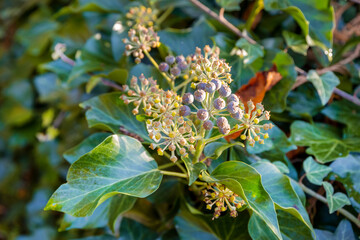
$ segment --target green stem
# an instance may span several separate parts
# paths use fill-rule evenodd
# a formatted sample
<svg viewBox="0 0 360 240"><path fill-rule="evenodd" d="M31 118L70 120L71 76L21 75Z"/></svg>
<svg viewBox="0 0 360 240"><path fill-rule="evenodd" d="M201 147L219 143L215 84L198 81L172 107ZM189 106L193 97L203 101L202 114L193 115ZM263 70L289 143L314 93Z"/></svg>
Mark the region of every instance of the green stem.
<svg viewBox="0 0 360 240"><path fill-rule="evenodd" d="M182 178L186 178L186 179L188 178L187 174L175 172L161 170L160 172L165 175L172 176L180 177Z"/></svg>
<svg viewBox="0 0 360 240"><path fill-rule="evenodd" d="M157 63L151 56L147 50L143 50L143 51L147 57L151 62L154 66L154 67L158 69L158 70L163 76L167 81L171 89L174 89L174 84L173 82L164 72L160 71L159 67Z"/></svg>
<svg viewBox="0 0 360 240"><path fill-rule="evenodd" d="M299 184L303 191L313 197L317 199L326 204L328 204L326 198L310 189L304 185L300 182L299 183ZM343 215L355 224L359 229L360 227L360 220L356 218L356 217L346 210L342 208L338 209L340 210L336 210Z"/></svg>
<svg viewBox="0 0 360 240"><path fill-rule="evenodd" d="M192 78L189 78L189 79L183 82L174 88L174 91L178 91L180 88L185 87L186 87L188 83L192 81Z"/></svg>
<svg viewBox="0 0 360 240"><path fill-rule="evenodd" d="M158 166L158 168L159 170L164 169L171 167L175 166L173 165L175 164L171 162L169 163Z"/></svg>
<svg viewBox="0 0 360 240"><path fill-rule="evenodd" d="M229 132L228 134L224 135L218 135L216 136L205 140L205 144L207 144L211 142L215 141L219 139L230 135L239 131L243 130L243 128L238 128L240 129L235 129Z"/></svg>
<svg viewBox="0 0 360 240"><path fill-rule="evenodd" d="M193 184L205 186L209 185L205 182L195 181Z"/></svg>
<svg viewBox="0 0 360 240"><path fill-rule="evenodd" d="M170 7L157 19L156 24L159 25L171 14L174 9L174 7Z"/></svg>
<svg viewBox="0 0 360 240"><path fill-rule="evenodd" d="M201 154L202 153L205 146L205 139L204 141L205 133L205 128L204 130L203 125L201 125L200 132L199 134L201 138L198 142L196 148L194 156L193 163L195 163L199 161Z"/></svg>
<svg viewBox="0 0 360 240"><path fill-rule="evenodd" d="M184 173L187 174L187 170L180 164L182 163L176 162L175 163L180 170Z"/></svg>

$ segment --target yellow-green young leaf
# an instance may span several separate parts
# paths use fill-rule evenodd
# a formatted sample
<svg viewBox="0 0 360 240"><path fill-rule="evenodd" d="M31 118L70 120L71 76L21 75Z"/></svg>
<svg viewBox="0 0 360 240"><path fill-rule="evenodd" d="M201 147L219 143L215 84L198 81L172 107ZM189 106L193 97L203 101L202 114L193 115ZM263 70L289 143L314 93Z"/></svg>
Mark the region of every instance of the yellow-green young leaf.
<svg viewBox="0 0 360 240"><path fill-rule="evenodd" d="M301 146L307 146L309 147L306 152L315 156L315 157L320 163L324 163L332 161L336 158L343 157L347 156L350 151L360 151L360 138L348 138L342 139L340 134L338 130L328 125L324 124L314 124L314 125L301 121L294 121L291 126L291 139L294 144Z"/></svg>
<svg viewBox="0 0 360 240"><path fill-rule="evenodd" d="M244 144L240 142L229 143L225 142L213 142L208 144L207 144L204 149L204 152L205 156L210 158L215 159L219 158L223 152L223 151L234 146L239 146L244 147Z"/></svg>
<svg viewBox="0 0 360 240"><path fill-rule="evenodd" d="M305 55L307 54L308 45L306 42L304 37L300 35L284 30L282 33L287 45L295 52Z"/></svg>
<svg viewBox="0 0 360 240"><path fill-rule="evenodd" d="M45 210L54 210L64 212L73 216L82 217L91 215L97 207L108 198L117 194L122 193L131 196L143 198L151 194L159 187L162 177L155 161L146 151L139 141L128 136L112 135L107 138L93 150L84 155L71 165L67 177L67 183L60 186L52 196L46 205Z"/></svg>
<svg viewBox="0 0 360 240"><path fill-rule="evenodd" d="M271 232L273 232L278 239L281 239L281 235L273 201L270 196L264 188L261 181L261 175L256 170L256 169L242 162L232 161L228 162L221 163L212 173L211 176L204 176L204 180L211 182L218 182L223 184L243 198L251 211L251 218L255 217L261 219L264 223L263 228L269 228ZM251 229L249 224L249 232L252 237L256 230Z"/></svg>
<svg viewBox="0 0 360 240"><path fill-rule="evenodd" d="M331 96L334 89L340 82L336 75L332 72L327 72L323 75L319 76L316 71L312 70L308 72L307 79L307 80L313 83L313 84L316 89L322 103L324 105L327 103Z"/></svg>
<svg viewBox="0 0 360 240"><path fill-rule="evenodd" d="M306 173L306 176L310 182L316 185L322 185L322 182L325 176L327 176L332 170L330 167L323 165L317 163L312 157L308 157L305 161L304 160L303 167Z"/></svg>
<svg viewBox="0 0 360 240"><path fill-rule="evenodd" d="M101 80L101 77L97 76L94 76L90 77L90 78L86 85L86 93L90 93L96 86Z"/></svg>
<svg viewBox="0 0 360 240"><path fill-rule="evenodd" d="M251 64L252 63L257 59L264 56L264 51L263 46L262 46L258 44L253 44L249 43L246 39L242 38L236 42L236 46L246 51L246 56L244 56L243 61L245 65Z"/></svg>
<svg viewBox="0 0 360 240"><path fill-rule="evenodd" d="M188 184L189 186L195 182L199 176L199 175L201 171L206 169L206 165L202 162L192 163L192 160L188 157L182 157L182 159L186 167L189 178L189 182Z"/></svg>
<svg viewBox="0 0 360 240"><path fill-rule="evenodd" d="M298 235L297 239L315 239L315 234L312 228L312 226L306 211L299 198L293 188L288 177L284 175L272 164L268 162L258 162L252 165L260 173L262 181L262 185L269 194L274 203L277 210L279 223L281 232L286 231L286 236L290 233L294 236ZM291 219L291 223L281 218L283 217L286 219ZM293 224L290 228L289 224ZM296 225L296 228L291 228ZM282 214L278 215L280 211Z"/></svg>
<svg viewBox="0 0 360 240"><path fill-rule="evenodd" d="M114 92L112 93L102 94L102 95L95 97L80 104L81 108L88 109L86 113L86 117L89 127L94 127L110 131L117 134L121 125L127 130L139 136L145 140L150 141L147 134L145 124L141 122L137 121L136 117L131 113L132 110L131 105L125 105L121 99L120 100L121 93Z"/></svg>
<svg viewBox="0 0 360 240"><path fill-rule="evenodd" d="M350 205L350 202L347 196L343 193L338 192L334 194L334 190L332 185L331 184L327 182L323 182L323 186L326 192L326 196L329 208L329 212L330 214L336 211L341 208L345 205Z"/></svg>

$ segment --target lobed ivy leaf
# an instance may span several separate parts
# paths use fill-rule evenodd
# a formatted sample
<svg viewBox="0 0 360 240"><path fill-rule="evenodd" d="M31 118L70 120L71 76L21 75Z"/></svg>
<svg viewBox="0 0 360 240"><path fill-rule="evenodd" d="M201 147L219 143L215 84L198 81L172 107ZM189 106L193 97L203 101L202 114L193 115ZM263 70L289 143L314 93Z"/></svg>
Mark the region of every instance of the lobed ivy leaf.
<svg viewBox="0 0 360 240"><path fill-rule="evenodd" d="M305 169L307 179L312 183L316 185L322 185L323 180L332 170L330 167L323 165L317 163L312 157L308 157L304 162L303 165L304 171Z"/></svg>
<svg viewBox="0 0 360 240"><path fill-rule="evenodd" d="M295 33L284 30L282 33L287 45L295 52L305 55L307 54L308 47L309 47L305 40L302 36Z"/></svg>
<svg viewBox="0 0 360 240"><path fill-rule="evenodd" d="M336 211L346 205L350 205L351 204L350 201L347 196L343 193L338 192L334 194L334 190L333 186L330 183L326 182L322 182L323 186L326 192L326 197L329 207L329 212L330 214Z"/></svg>
<svg viewBox="0 0 360 240"><path fill-rule="evenodd" d="M198 178L201 171L206 169L206 165L202 162L199 162L193 163L189 157L182 157L182 159L185 165L189 178L189 182L188 184L189 186L193 184Z"/></svg>
<svg viewBox="0 0 360 240"><path fill-rule="evenodd" d="M61 211L77 217L82 217L91 215L100 204L110 197L120 193L131 196L138 197L146 197L155 191L159 186L163 175L157 169L157 165L153 158L149 155L139 141L128 136L112 135L107 138L93 150L84 155L71 165L67 177L67 183L60 186L52 196L46 205L45 210L52 210Z"/></svg>
<svg viewBox="0 0 360 240"><path fill-rule="evenodd" d="M310 147L305 151L309 154L314 155L317 160L322 163L330 162L339 157L343 157L347 156L350 151L360 151L360 138L348 138L342 139L337 129L325 124L311 124L301 121L294 121L291 126L291 139L294 144L301 146L306 146Z"/></svg>
<svg viewBox="0 0 360 240"><path fill-rule="evenodd" d="M360 107L348 101L344 100L340 101L336 101L332 103L324 109L323 108L322 113L333 120L337 121L346 125L349 133L354 134L352 135L360 136Z"/></svg>
<svg viewBox="0 0 360 240"><path fill-rule="evenodd" d="M250 223L252 218L257 218L264 222L264 228L268 228L278 239L282 239L276 214L274 203L270 196L264 188L261 181L261 175L252 167L242 162L235 161L225 162L216 167L210 176L203 175L204 180L210 182L218 182L226 185L230 189L236 193L245 200L250 210L251 214ZM251 229L252 224L249 224L249 233L252 237L256 236L256 230Z"/></svg>
<svg viewBox="0 0 360 240"><path fill-rule="evenodd" d="M218 159L225 150L232 147L237 146L245 147L243 143L239 142L230 143L224 142L213 142L208 144L207 144L204 149L204 155L209 158L216 159Z"/></svg>
<svg viewBox="0 0 360 240"><path fill-rule="evenodd" d="M103 94L86 101L80 104L80 107L87 109L86 117L89 127L94 127L110 131L116 134L119 130L120 126L122 126L129 131L136 134L149 143L150 140L146 131L145 123L137 121L136 117L131 113L131 106L125 105L121 99L120 100L121 93L117 92L113 92L111 93Z"/></svg>
<svg viewBox="0 0 360 240"><path fill-rule="evenodd" d="M336 180L342 182L346 190L353 207L360 213L360 170L359 172L360 166L360 158L359 154L350 154L346 157L336 159L330 166L332 170L336 175Z"/></svg>
<svg viewBox="0 0 360 240"><path fill-rule="evenodd" d="M336 75L332 72L327 72L323 75L319 76L315 70L310 70L307 76L307 80L313 83L314 87L315 87L320 98L322 104L324 105L327 103L331 96L334 89L340 82Z"/></svg>

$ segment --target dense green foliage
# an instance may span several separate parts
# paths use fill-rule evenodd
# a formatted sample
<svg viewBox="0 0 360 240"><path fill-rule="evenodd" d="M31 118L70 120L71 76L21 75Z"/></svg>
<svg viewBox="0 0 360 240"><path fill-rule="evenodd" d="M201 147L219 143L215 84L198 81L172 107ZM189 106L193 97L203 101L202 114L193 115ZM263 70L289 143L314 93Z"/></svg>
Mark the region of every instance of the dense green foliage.
<svg viewBox="0 0 360 240"><path fill-rule="evenodd" d="M360 5L316 0L205 0L201 2L217 13L223 8L228 27L208 15L190 1L150 0L146 1L103 0L52 1L48 0L16 1L5 0L0 5L0 64L0 239L230 239L355 239L359 235L360 193L360 102L358 98L360 86L360 33L348 30L352 19L359 18ZM157 79L158 89L173 89L172 104L180 106L184 91L193 93L197 81L188 66L179 76L172 68L169 73L161 72L158 66L167 56L194 55L197 47L210 52L219 47L220 57L231 66L231 89L249 109L248 100L263 103L265 110L271 111L270 121L261 105L256 105L257 118L249 112L251 120L260 119L261 129L254 129L263 139L251 138L250 125L237 123L227 115L231 129L218 125L206 132L202 122L189 116L190 128L196 129L195 144L186 136L186 147L170 151L156 150L156 136L152 136L154 115L134 114L134 109L141 111L152 98L139 109L127 103L123 93L130 95L125 85L133 87L133 76ZM144 57L129 52L123 39L128 38L128 30L141 30L140 23L146 27L153 25L158 37L149 49L143 48ZM216 211L204 197L219 198L220 192L228 197L226 209ZM241 140L243 136L227 138L240 130L250 130L246 141ZM174 106L173 118L180 122L180 111ZM141 6L146 6L139 16L130 13ZM241 30L242 38L229 28L229 24ZM222 76L225 67L217 76L224 77L222 85L227 86L228 75ZM214 98L207 89L206 100Z"/></svg>

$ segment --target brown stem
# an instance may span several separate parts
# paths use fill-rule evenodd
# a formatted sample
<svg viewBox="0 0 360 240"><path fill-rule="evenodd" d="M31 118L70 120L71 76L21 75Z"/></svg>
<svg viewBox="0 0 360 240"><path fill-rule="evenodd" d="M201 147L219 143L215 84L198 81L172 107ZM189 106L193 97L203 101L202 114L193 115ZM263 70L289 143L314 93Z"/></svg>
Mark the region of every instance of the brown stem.
<svg viewBox="0 0 360 240"><path fill-rule="evenodd" d="M236 27L229 22L222 16L217 14L210 9L206 6L197 0L188 0L191 2L200 9L207 14L218 21L222 24L239 37L244 38L250 43L252 44L256 44L256 41L251 38L245 34L244 34ZM221 15L221 10L220 13Z"/></svg>

